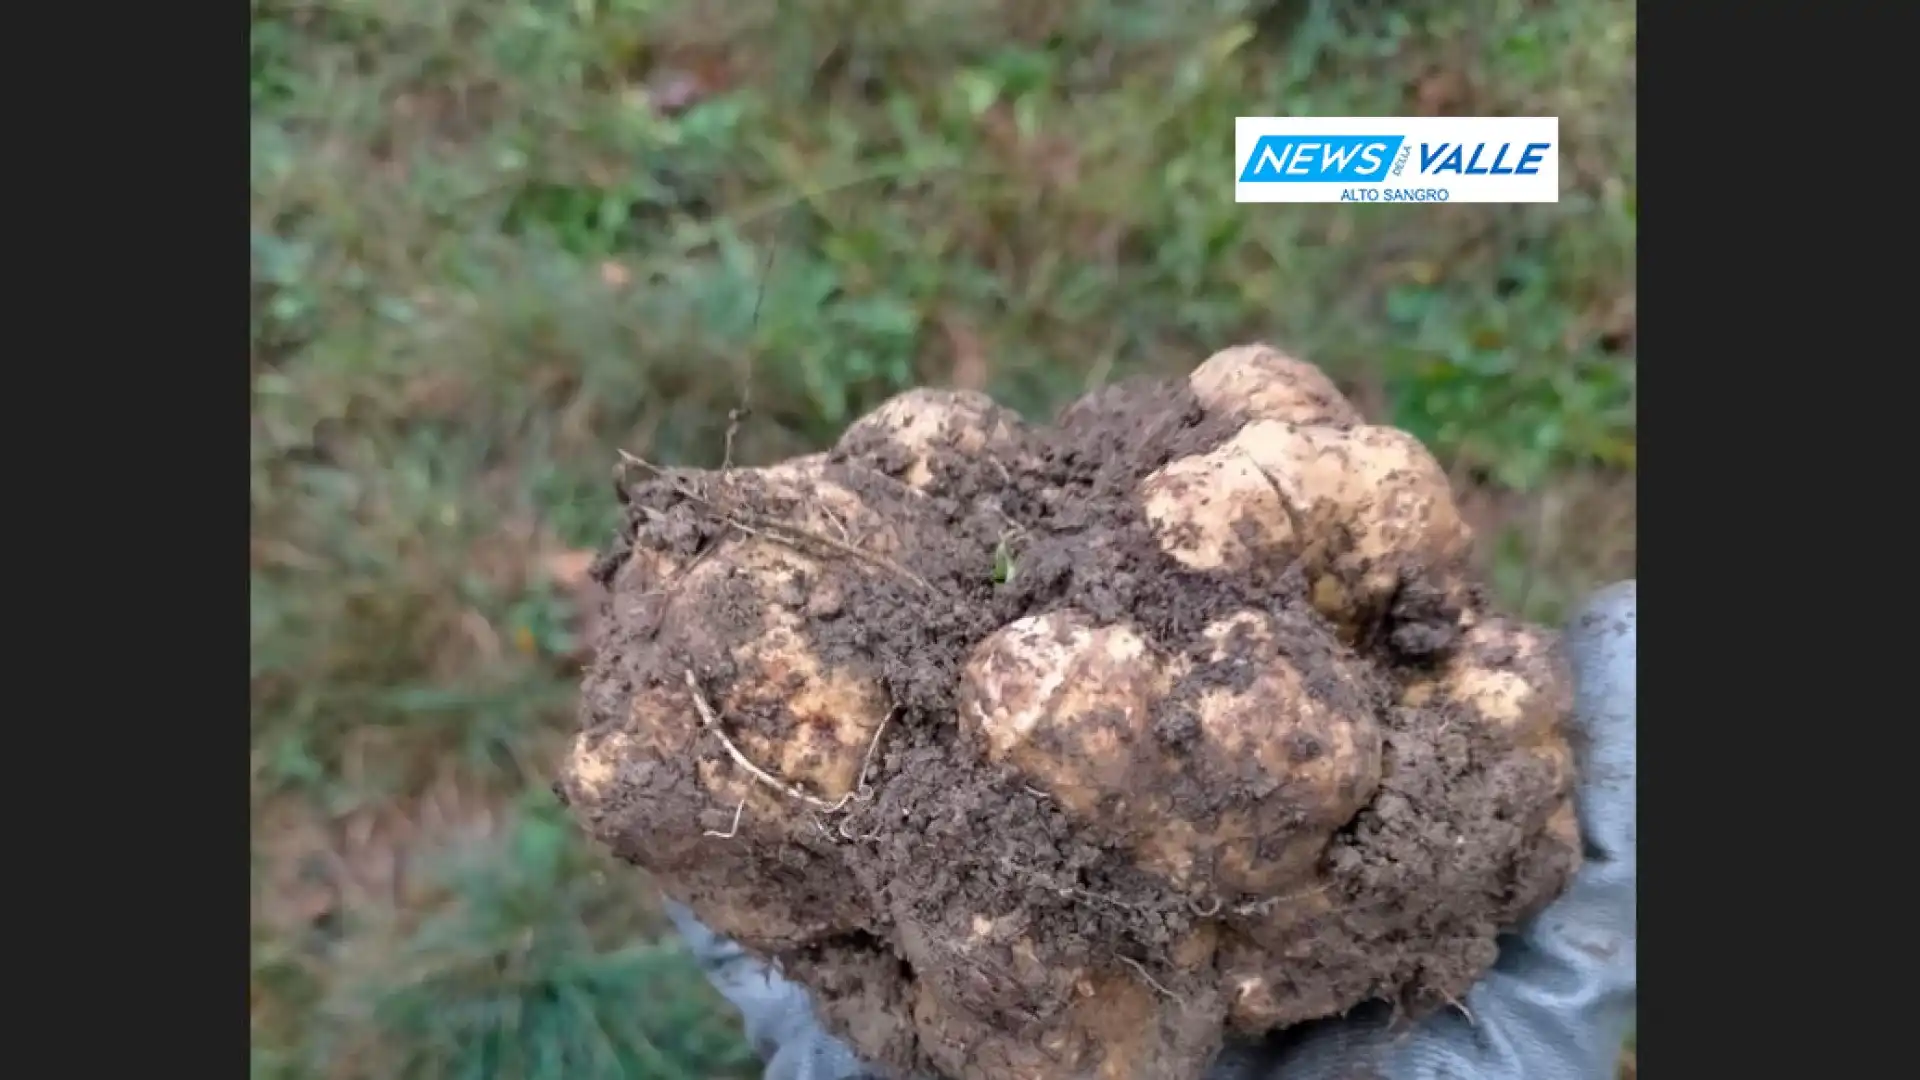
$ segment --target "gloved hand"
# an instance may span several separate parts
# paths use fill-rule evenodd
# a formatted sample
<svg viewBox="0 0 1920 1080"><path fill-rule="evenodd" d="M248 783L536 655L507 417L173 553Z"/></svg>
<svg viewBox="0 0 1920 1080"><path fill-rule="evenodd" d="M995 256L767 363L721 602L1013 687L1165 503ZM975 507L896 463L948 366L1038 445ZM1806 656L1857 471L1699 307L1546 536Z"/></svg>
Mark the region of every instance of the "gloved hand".
<svg viewBox="0 0 1920 1080"><path fill-rule="evenodd" d="M1505 941L1498 964L1468 993L1463 1010L1441 1012L1406 1030L1390 1029L1380 1012L1364 1007L1347 1016L1228 1046L1207 1075L1215 1080L1610 1080L1634 1010L1636 997L1636 682L1637 582L1625 581L1598 591L1573 618L1565 636L1575 676L1576 720L1584 732L1577 806L1587 854L1569 891ZM864 1080L876 1076L816 1022L805 991L732 943L712 933L683 908L670 904L669 912L720 993L742 1012L748 1038L768 1064L764 1080Z"/></svg>

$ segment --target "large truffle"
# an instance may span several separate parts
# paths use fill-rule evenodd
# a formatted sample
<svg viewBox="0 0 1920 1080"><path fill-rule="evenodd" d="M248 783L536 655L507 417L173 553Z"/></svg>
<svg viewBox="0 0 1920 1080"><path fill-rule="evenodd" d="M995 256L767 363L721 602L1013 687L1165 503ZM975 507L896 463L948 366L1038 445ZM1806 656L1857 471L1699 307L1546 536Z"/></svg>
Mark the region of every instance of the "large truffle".
<svg viewBox="0 0 1920 1080"><path fill-rule="evenodd" d="M1385 996L1414 1011L1459 998L1494 958L1496 933L1555 896L1577 865L1568 680L1553 634L1486 610L1468 567L1470 539L1441 469L1413 437L1366 421L1318 369L1257 344L1216 354L1182 383L1127 383L1088 396L1040 428L976 393L914 390L854 423L833 452L768 468L701 472L637 467L625 488L627 522L602 570L608 609L562 791L591 831L718 930L773 959L812 989L824 1019L870 1061L901 1074L927 1067L970 1080L1198 1078L1228 1031L1281 1028Z"/></svg>

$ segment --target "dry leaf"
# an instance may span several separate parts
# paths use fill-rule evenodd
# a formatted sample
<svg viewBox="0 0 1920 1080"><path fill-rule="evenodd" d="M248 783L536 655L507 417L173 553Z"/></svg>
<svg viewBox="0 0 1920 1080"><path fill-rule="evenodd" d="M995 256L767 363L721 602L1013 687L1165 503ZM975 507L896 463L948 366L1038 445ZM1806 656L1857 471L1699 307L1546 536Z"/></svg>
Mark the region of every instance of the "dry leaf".
<svg viewBox="0 0 1920 1080"><path fill-rule="evenodd" d="M591 659L593 644L598 638L604 589L589 574L597 555L593 551L572 550L547 555L543 561L543 568L548 578L564 592L572 602L571 630L578 645L568 660L583 664Z"/></svg>
<svg viewBox="0 0 1920 1080"><path fill-rule="evenodd" d="M565 590L574 591L593 585L588 575L597 555L591 550L573 550L548 555L544 561L544 568L549 578Z"/></svg>
<svg viewBox="0 0 1920 1080"><path fill-rule="evenodd" d="M1469 94L1466 80L1457 71L1442 70L1432 72L1421 78L1414 86L1414 106L1416 115L1430 117L1458 115Z"/></svg>
<svg viewBox="0 0 1920 1080"><path fill-rule="evenodd" d="M983 392L991 379L991 371L983 344L977 332L957 317L943 316L940 321L952 354L950 381L955 388Z"/></svg>

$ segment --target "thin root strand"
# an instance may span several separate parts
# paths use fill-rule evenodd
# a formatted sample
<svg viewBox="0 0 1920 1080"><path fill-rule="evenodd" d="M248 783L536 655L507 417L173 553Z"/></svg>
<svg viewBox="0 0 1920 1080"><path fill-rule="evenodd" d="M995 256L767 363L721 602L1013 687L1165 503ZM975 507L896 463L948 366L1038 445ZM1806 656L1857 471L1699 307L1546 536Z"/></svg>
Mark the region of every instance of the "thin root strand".
<svg viewBox="0 0 1920 1080"><path fill-rule="evenodd" d="M666 470L624 450L618 450L622 463L640 467L667 481L677 494L708 509L729 526L744 533L791 547L798 547L803 542L812 543L874 566L900 577L927 592L937 594L938 590L927 580L891 559L866 551L851 544L793 524L756 515L728 510L684 484Z"/></svg>
<svg viewBox="0 0 1920 1080"><path fill-rule="evenodd" d="M1179 996L1156 980L1141 963L1131 958L1122 956L1117 959L1134 970L1150 987L1171 1000L1178 1002L1182 1000Z"/></svg>
<svg viewBox="0 0 1920 1080"><path fill-rule="evenodd" d="M866 801L873 796L867 784L869 770L879 743L892 713L878 726L866 752L865 760L855 788L832 802L821 799L775 777L752 762L726 734L717 716L701 691L691 668L684 670L684 676L694 705L703 723L718 739L734 763L757 781L783 795L827 813L838 812L854 801Z"/></svg>
<svg viewBox="0 0 1920 1080"><path fill-rule="evenodd" d="M722 839L731 839L737 836L747 800L742 799L736 808L730 827L724 832L709 830L703 832L704 836Z"/></svg>

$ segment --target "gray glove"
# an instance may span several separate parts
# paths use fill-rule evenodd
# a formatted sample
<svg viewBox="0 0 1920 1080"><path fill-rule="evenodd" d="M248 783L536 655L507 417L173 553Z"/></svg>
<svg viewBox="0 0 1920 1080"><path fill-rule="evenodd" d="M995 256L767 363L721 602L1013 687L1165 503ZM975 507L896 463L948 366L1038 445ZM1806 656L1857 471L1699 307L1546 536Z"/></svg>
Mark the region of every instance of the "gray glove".
<svg viewBox="0 0 1920 1080"><path fill-rule="evenodd" d="M1636 1004L1636 708L1637 582L1627 580L1593 594L1568 627L1566 639L1575 674L1576 718L1586 736L1577 804L1586 850L1585 863L1568 891L1505 942L1498 964L1468 993L1464 1011L1440 1012L1405 1030L1388 1029L1386 1017L1365 1007L1348 1016L1229 1046L1207 1075L1215 1080L1610 1080ZM805 991L732 943L712 933L677 904L668 911L719 991L743 1014L748 1038L767 1063L766 1080L866 1080L876 1076L817 1023Z"/></svg>

